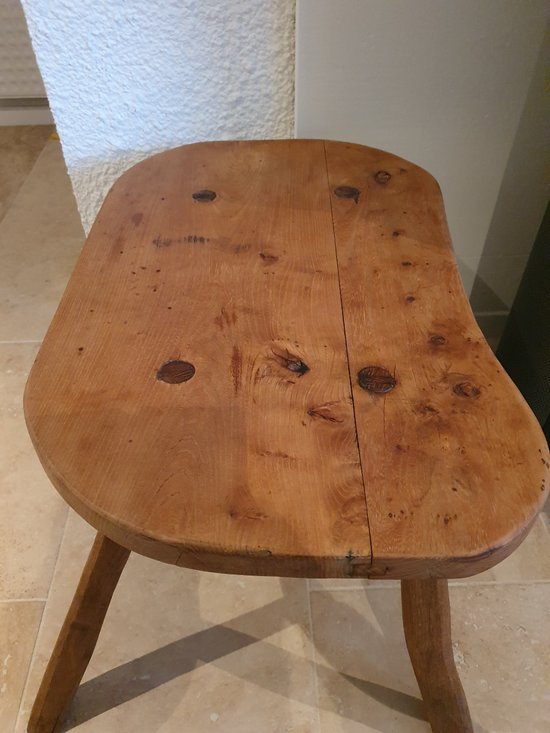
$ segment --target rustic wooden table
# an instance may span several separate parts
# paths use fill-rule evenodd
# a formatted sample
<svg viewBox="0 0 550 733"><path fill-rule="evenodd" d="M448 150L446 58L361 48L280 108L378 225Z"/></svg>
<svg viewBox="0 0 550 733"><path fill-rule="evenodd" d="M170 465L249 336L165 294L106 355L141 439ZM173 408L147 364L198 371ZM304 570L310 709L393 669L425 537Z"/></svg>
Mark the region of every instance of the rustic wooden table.
<svg viewBox="0 0 550 733"><path fill-rule="evenodd" d="M29 724L30 733L50 733L58 728L92 654L113 590L131 550L176 565L217 572L306 577L401 578L406 641L434 733L472 732L468 709L452 656L447 578L470 576L504 559L523 540L547 494L549 460L546 442L531 412L487 346L472 315L457 272L437 182L421 168L385 152L343 142L291 141L205 143L181 147L147 159L123 175L109 193L83 250L29 378L25 398L27 425L45 470L65 500L99 532L42 683Z"/></svg>

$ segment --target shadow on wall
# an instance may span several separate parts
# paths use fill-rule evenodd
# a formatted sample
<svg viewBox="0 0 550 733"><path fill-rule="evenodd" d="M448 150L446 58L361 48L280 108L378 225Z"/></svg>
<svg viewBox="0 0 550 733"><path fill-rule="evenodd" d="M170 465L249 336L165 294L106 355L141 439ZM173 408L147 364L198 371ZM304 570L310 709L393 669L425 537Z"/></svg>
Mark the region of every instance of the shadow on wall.
<svg viewBox="0 0 550 733"><path fill-rule="evenodd" d="M545 69L549 68L550 44L543 43L537 59L532 79L507 163L485 244L476 274L470 271L460 262L461 273L465 282L473 282L470 298L471 306L486 337L493 347L497 346L545 211L549 193L548 168L548 152L550 148L550 115L544 93Z"/></svg>
<svg viewBox="0 0 550 733"><path fill-rule="evenodd" d="M497 294L495 290L481 277L479 270L475 271L455 252L458 268L466 293L471 284L470 304L479 327L492 350L496 352L509 312L509 307ZM479 310L479 301L491 304L491 308L483 311ZM477 291L474 298L474 291Z"/></svg>

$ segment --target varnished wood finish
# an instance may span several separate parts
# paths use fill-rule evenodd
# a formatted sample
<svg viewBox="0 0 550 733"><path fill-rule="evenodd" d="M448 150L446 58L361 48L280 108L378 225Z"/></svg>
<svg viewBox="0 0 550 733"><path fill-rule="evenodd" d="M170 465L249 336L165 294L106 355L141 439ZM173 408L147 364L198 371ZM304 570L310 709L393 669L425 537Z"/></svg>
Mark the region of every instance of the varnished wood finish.
<svg viewBox="0 0 550 733"><path fill-rule="evenodd" d="M354 378L366 364L387 368L398 383L385 396L364 390L356 378L352 383L355 412L367 498L373 557L371 576L392 578L432 576L447 577L468 576L492 566L508 555L526 535L548 490L548 448L538 423L484 340L471 311L460 280L448 232L440 190L432 176L415 165L384 152L355 145L326 142L327 165L330 182L350 371ZM357 202L336 196L333 189L343 185L358 188Z"/></svg>
<svg viewBox="0 0 550 733"><path fill-rule="evenodd" d="M51 656L33 707L28 725L28 733L53 733L59 730L63 720L63 716L79 685L92 654L113 593L130 552L98 533L91 551L73 600Z"/></svg>
<svg viewBox="0 0 550 733"><path fill-rule="evenodd" d="M442 579L401 580L403 621L407 646L411 660L424 702L433 733L473 733L473 728L463 688L454 662L451 638L451 625L448 586L447 581Z"/></svg>
<svg viewBox="0 0 550 733"><path fill-rule="evenodd" d="M27 422L45 467L63 496L93 525L122 544L167 562L225 572L314 576L351 574L350 554L367 569L370 565L370 539L352 408L323 143L208 144L185 147L152 158L123 175L111 191L92 230L34 368L26 395ZM186 382L171 384L158 378L159 369L172 359L191 363L196 371ZM214 198L194 193L214 191Z"/></svg>
<svg viewBox="0 0 550 733"><path fill-rule="evenodd" d="M457 577L476 573L505 557L522 540L545 497L549 458L545 441L531 413L481 337L459 282L437 183L426 172L394 156L359 146L313 140L197 144L151 157L123 175L110 192L87 241L31 375L24 400L28 426L42 464L65 499L97 529L122 545L166 562L225 572L307 576Z"/></svg>

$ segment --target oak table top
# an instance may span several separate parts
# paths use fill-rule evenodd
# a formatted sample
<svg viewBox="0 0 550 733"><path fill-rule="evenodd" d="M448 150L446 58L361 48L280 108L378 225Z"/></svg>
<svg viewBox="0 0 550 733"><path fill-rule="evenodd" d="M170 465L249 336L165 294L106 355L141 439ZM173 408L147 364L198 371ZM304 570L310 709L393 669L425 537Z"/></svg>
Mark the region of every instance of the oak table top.
<svg viewBox="0 0 550 733"><path fill-rule="evenodd" d="M451 578L476 574L506 557L523 540L548 492L550 462L546 442L536 420L480 334L459 279L438 184L426 171L389 153L357 145L314 140L203 143L185 146L148 158L125 173L111 189L88 238L31 373L25 395L26 420L34 445L49 477L67 502L100 532L125 547L168 563L221 572L319 577Z"/></svg>

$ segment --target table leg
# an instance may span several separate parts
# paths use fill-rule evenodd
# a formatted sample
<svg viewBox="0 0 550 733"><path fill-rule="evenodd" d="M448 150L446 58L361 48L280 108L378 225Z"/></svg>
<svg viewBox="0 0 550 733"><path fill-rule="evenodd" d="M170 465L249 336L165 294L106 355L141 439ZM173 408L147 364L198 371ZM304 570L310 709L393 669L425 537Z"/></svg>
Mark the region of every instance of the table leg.
<svg viewBox="0 0 550 733"><path fill-rule="evenodd" d="M98 533L85 566L77 589L47 667L33 707L28 725L28 733L53 733L58 730L62 722L62 716L73 698L94 650L108 607L119 578L128 558L130 551Z"/></svg>
<svg viewBox="0 0 550 733"><path fill-rule="evenodd" d="M407 646L413 667L427 711L427 716L434 733L473 733L473 728L464 692L454 663L451 638L450 609L447 579L410 579L401 581L403 622Z"/></svg>

